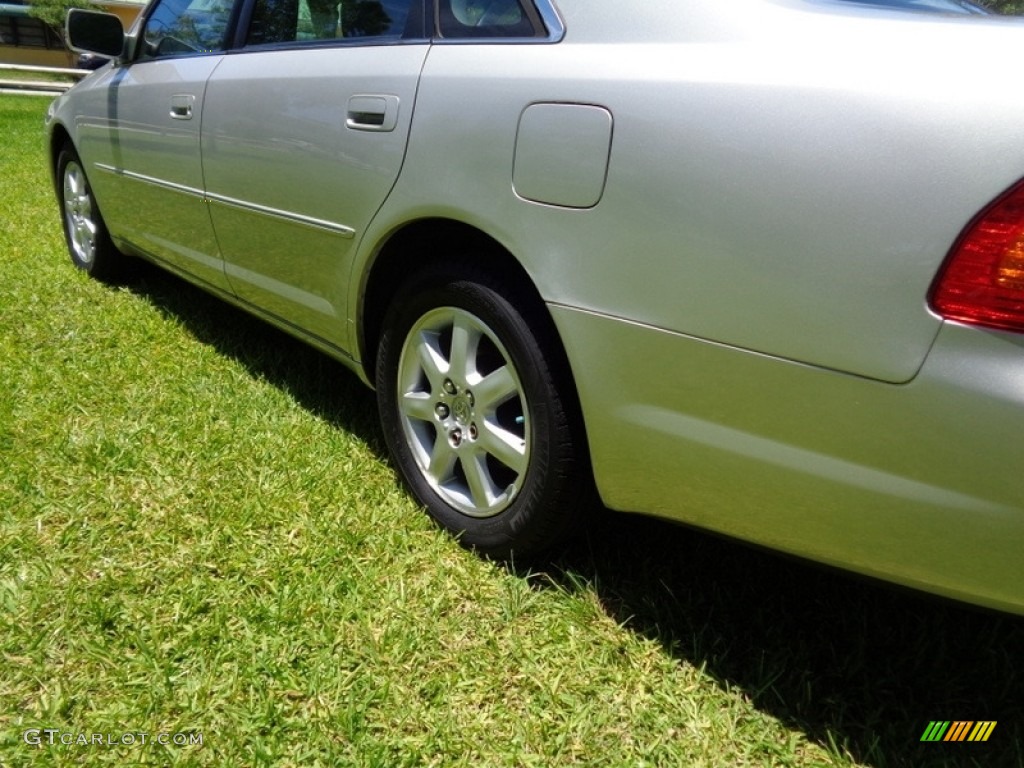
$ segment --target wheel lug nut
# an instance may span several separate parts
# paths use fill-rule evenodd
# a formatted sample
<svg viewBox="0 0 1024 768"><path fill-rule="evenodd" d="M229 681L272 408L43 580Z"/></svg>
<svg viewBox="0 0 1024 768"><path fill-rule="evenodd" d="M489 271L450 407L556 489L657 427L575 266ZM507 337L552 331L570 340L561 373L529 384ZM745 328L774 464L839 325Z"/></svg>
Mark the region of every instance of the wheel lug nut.
<svg viewBox="0 0 1024 768"><path fill-rule="evenodd" d="M469 427L469 435L470 439L475 440L478 436L478 429L475 423L471 423Z"/></svg>
<svg viewBox="0 0 1024 768"><path fill-rule="evenodd" d="M446 379L443 383L443 388L444 392L450 395L454 395L457 393L457 389L454 383L451 379Z"/></svg>
<svg viewBox="0 0 1024 768"><path fill-rule="evenodd" d="M451 443L454 447L458 447L462 441L462 433L460 429L454 429L449 434L449 438Z"/></svg>
<svg viewBox="0 0 1024 768"><path fill-rule="evenodd" d="M435 414L439 419L443 420L448 418L450 412L449 408L445 403L439 402L435 407Z"/></svg>

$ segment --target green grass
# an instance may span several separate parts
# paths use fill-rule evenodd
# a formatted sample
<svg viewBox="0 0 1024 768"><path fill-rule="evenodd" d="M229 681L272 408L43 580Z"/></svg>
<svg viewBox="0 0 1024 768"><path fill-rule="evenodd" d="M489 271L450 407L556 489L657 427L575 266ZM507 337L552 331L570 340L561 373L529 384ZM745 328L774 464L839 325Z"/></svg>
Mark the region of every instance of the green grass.
<svg viewBox="0 0 1024 768"><path fill-rule="evenodd" d="M0 765L367 766L1022 766L1024 622L884 588L658 522L596 511L590 533L547 566L522 571L477 559L435 529L399 485L384 456L371 394L339 365L156 269L141 266L123 286L104 286L73 271L65 255L43 153L41 100L1 96L0 383ZM45 727L68 734L181 733L202 737L202 745L31 746L22 734ZM922 731L934 719L998 720L986 744L920 744Z"/></svg>
<svg viewBox="0 0 1024 768"><path fill-rule="evenodd" d="M75 83L79 78L59 73L43 72L36 72L10 69L0 62L0 79L35 81L43 81L63 83Z"/></svg>

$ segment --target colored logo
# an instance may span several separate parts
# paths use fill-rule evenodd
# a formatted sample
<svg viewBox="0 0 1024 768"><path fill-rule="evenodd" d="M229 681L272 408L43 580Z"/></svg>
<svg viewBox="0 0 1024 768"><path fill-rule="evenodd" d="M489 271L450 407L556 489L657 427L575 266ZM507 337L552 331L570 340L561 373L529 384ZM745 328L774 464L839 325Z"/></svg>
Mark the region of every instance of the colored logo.
<svg viewBox="0 0 1024 768"><path fill-rule="evenodd" d="M988 741L998 721L930 721L919 741L937 742L935 741L958 742L968 741L975 742Z"/></svg>

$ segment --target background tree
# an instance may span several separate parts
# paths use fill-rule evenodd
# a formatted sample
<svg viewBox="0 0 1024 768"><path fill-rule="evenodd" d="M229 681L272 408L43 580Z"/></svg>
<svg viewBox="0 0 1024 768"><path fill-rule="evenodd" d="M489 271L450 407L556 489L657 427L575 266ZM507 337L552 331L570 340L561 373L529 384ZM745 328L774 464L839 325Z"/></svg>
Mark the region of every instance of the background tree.
<svg viewBox="0 0 1024 768"><path fill-rule="evenodd" d="M44 22L65 42L65 20L69 9L86 7L82 0L30 0L30 14Z"/></svg>
<svg viewBox="0 0 1024 768"><path fill-rule="evenodd" d="M1011 15L1024 15L1024 0L987 0L984 4L989 8L997 13Z"/></svg>

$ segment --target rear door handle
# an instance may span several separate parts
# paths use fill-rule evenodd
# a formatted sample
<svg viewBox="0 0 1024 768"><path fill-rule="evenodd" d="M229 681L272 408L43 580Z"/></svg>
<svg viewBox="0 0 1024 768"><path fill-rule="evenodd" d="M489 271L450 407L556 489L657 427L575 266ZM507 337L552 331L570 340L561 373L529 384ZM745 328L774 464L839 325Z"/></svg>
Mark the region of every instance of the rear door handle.
<svg viewBox="0 0 1024 768"><path fill-rule="evenodd" d="M347 104L346 127L352 130L384 132L393 131L397 125L399 108L399 99L396 95L384 94L361 94L351 96L348 100Z"/></svg>
<svg viewBox="0 0 1024 768"><path fill-rule="evenodd" d="M171 96L170 115L172 119L187 120L192 119L195 100L195 96L191 94L176 94Z"/></svg>

